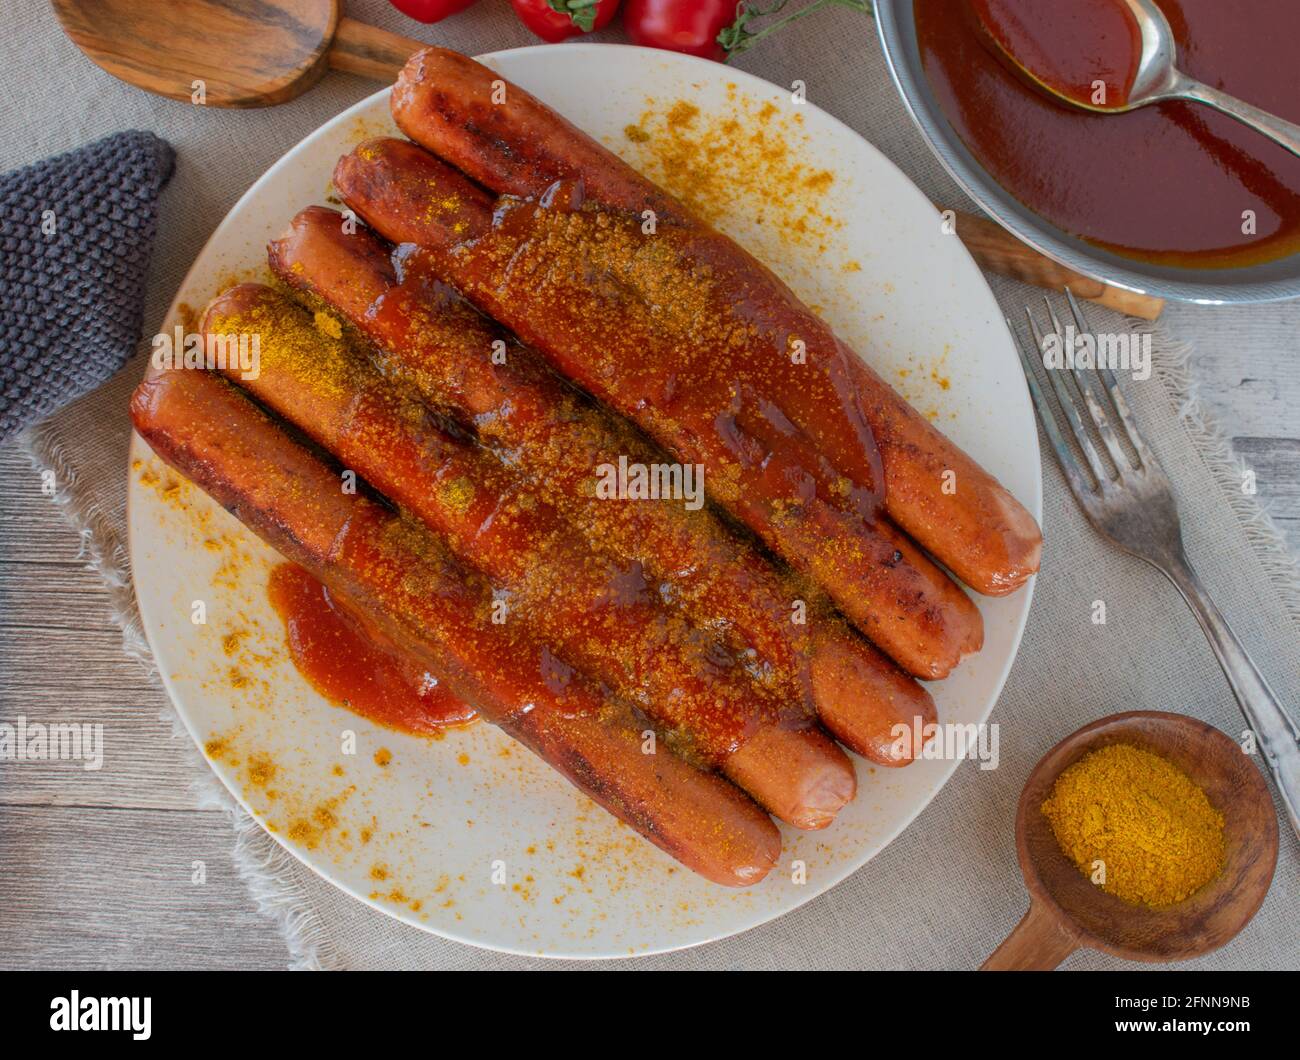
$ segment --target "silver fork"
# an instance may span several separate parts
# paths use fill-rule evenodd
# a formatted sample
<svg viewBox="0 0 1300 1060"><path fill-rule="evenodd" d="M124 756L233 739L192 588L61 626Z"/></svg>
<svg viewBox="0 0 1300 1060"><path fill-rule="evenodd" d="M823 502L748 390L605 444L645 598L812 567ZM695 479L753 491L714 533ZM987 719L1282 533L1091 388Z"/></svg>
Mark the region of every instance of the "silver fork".
<svg viewBox="0 0 1300 1060"><path fill-rule="evenodd" d="M1047 370L1037 352L1043 350L1046 337L1030 307L1025 312L1038 350L1032 354L1017 342L1033 402L1074 496L1094 528L1120 548L1154 566L1173 582L1201 624L1254 735L1260 752L1279 789L1294 832L1300 837L1300 732L1200 582L1185 554L1176 504L1167 474L1139 431L1113 371L1106 367ZM1086 471L1066 439L1038 380L1039 371L1048 376L1066 420L1068 433L1084 456ZM1068 288L1065 293L1079 334L1092 334L1080 304ZM1068 339L1049 299L1044 297L1051 326L1063 350ZM1107 466L1084 425L1085 414L1111 460ZM1124 449L1125 440L1137 458L1136 463Z"/></svg>

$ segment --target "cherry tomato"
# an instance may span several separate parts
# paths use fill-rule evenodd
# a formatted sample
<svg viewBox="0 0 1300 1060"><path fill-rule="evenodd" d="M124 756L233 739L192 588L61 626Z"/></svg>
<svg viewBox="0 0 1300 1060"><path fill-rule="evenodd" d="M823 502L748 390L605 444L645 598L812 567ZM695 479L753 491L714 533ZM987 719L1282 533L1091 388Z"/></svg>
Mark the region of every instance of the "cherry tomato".
<svg viewBox="0 0 1300 1060"><path fill-rule="evenodd" d="M611 21L619 5L619 0L511 0L512 7L525 26L544 41L554 43L604 27Z"/></svg>
<svg viewBox="0 0 1300 1060"><path fill-rule="evenodd" d="M424 23L436 23L449 16L460 12L473 5L478 0L389 0L393 7L409 17Z"/></svg>
<svg viewBox="0 0 1300 1060"><path fill-rule="evenodd" d="M872 0L809 0L793 11L786 12L787 0L774 0L767 6L736 0L629 0L624 12L624 22L633 44L666 49L721 61L750 48L774 32L825 7L841 6L871 15L874 11ZM764 23L763 28L754 28L755 22Z"/></svg>
<svg viewBox="0 0 1300 1060"><path fill-rule="evenodd" d="M634 44L676 51L716 60L725 60L727 53L717 39L722 30L736 22L738 0L628 0L624 13L624 23L630 39Z"/></svg>

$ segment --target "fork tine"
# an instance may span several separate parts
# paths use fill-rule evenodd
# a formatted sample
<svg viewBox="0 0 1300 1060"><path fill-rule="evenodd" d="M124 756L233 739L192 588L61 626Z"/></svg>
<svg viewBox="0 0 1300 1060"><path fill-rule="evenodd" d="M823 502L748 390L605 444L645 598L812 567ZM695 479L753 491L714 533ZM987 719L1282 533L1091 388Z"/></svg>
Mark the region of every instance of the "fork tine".
<svg viewBox="0 0 1300 1060"><path fill-rule="evenodd" d="M1050 443L1072 491L1081 504L1091 490L1084 477L1083 472L1074 454L1060 432L1056 418L1038 383L1036 372L1016 331L1009 318L1005 318L1024 371L1031 398Z"/></svg>
<svg viewBox="0 0 1300 1060"><path fill-rule="evenodd" d="M1113 461L1118 476L1122 478L1133 470L1132 464L1110 423L1110 417L1105 408L1105 400L1101 388L1092 371L1075 365L1071 370L1075 383L1091 415L1093 423ZM1082 315L1067 286L1066 291L1079 333L1094 335Z"/></svg>
<svg viewBox="0 0 1300 1060"><path fill-rule="evenodd" d="M1160 465L1158 459L1148 445L1138 427L1121 389L1114 371L1108 367L1097 369L1117 414L1125 434L1132 447L1137 453L1144 467L1151 469L1159 469ZM1067 285L1065 293L1073 314L1081 330L1091 331L1082 306Z"/></svg>
<svg viewBox="0 0 1300 1060"><path fill-rule="evenodd" d="M1061 372L1045 369L1074 437L1083 453L1100 489L1109 483L1109 477L1078 413L1076 401L1069 392L1061 376ZM1026 315L1041 359L1045 336L1031 310L1026 306ZM1048 302L1049 315L1057 326L1056 334L1063 340L1064 336Z"/></svg>

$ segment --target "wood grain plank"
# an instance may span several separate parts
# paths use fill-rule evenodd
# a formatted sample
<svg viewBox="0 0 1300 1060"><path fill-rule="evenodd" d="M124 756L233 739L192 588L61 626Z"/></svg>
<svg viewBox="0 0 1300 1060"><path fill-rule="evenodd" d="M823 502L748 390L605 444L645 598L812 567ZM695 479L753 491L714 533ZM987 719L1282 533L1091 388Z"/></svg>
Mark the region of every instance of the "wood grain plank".
<svg viewBox="0 0 1300 1060"><path fill-rule="evenodd" d="M1297 336L1300 332L1300 301L1267 306L1198 306L1169 304L1162 321L1173 335L1191 342L1193 375L1199 399L1231 441L1235 453L1258 473L1258 499L1278 523L1292 551L1300 555L1300 516L1294 498L1300 486L1300 462L1294 455L1300 438L1300 363L1297 359Z"/></svg>
<svg viewBox="0 0 1300 1060"><path fill-rule="evenodd" d="M87 770L80 761L9 761L0 763L0 806L50 806L67 805L183 812L195 811L194 783L205 776L182 751L183 743L172 739L168 725L159 721L154 732L145 724L130 725L129 720L102 720L106 715L87 711L79 717L103 724L103 766L98 770ZM70 711L60 715L36 702L23 712L29 723L67 721ZM14 723L17 712L5 710L0 719Z"/></svg>
<svg viewBox="0 0 1300 1060"><path fill-rule="evenodd" d="M51 498L41 492L41 479L26 456L11 442L0 447L0 538L0 560L9 566L36 562L43 565L80 566L85 562L79 558L80 538L68 529Z"/></svg>
<svg viewBox="0 0 1300 1060"><path fill-rule="evenodd" d="M124 655L121 635L99 576L76 557L80 541L48 499L14 501L15 474L27 468L26 461L11 443L0 448L0 549L0 721L15 722L20 715L34 721L103 724L105 761L101 771L86 771L79 763L54 761L0 762L0 806L91 806L191 812L196 807L191 785L205 773L195 768L188 741L173 737L170 703L138 662ZM34 539L54 557L52 562L14 562L15 553L30 548ZM17 521L8 517L17 510L23 514Z"/></svg>
<svg viewBox="0 0 1300 1060"><path fill-rule="evenodd" d="M1261 495L1267 496L1272 503L1271 510L1275 517L1281 519L1300 519L1300 439L1292 438L1240 437L1233 439L1234 447L1256 473ZM1300 409L1296 415L1300 426Z"/></svg>
<svg viewBox="0 0 1300 1060"><path fill-rule="evenodd" d="M84 561L14 563L8 560L0 560L0 624L18 624L34 617L30 609L27 613L6 611L2 605L5 599L16 605L40 601L42 609L36 620L44 622L47 612L50 618L84 624L87 618L100 613L109 614L101 578L89 570L89 565Z"/></svg>
<svg viewBox="0 0 1300 1060"><path fill-rule="evenodd" d="M1256 474L1257 498L1285 536L1292 552L1300 556L1300 439L1291 438L1239 437L1232 440L1234 450ZM1300 411L1296 418L1300 424Z"/></svg>
<svg viewBox="0 0 1300 1060"><path fill-rule="evenodd" d="M1297 336L1300 332L1300 301L1267 306L1200 306L1169 304L1162 320L1173 336L1189 341L1193 350L1192 364L1199 395L1229 437L1267 437L1292 438L1300 436L1300 372L1297 365Z"/></svg>
<svg viewBox="0 0 1300 1060"><path fill-rule="evenodd" d="M257 911L231 861L232 834L224 814L85 808L8 808L0 816L0 962L9 969L62 968L82 969L157 968L284 968L289 959L275 925ZM207 882L193 883L196 861L203 863Z"/></svg>
<svg viewBox="0 0 1300 1060"><path fill-rule="evenodd" d="M131 680L132 674L117 669L123 660L122 637L109 615L99 614L74 615L50 616L48 621L40 622L41 635L10 638L0 654L0 666L12 666L15 675L24 674L47 681L57 674L60 686L68 688L92 688L110 673L115 681L121 676Z"/></svg>

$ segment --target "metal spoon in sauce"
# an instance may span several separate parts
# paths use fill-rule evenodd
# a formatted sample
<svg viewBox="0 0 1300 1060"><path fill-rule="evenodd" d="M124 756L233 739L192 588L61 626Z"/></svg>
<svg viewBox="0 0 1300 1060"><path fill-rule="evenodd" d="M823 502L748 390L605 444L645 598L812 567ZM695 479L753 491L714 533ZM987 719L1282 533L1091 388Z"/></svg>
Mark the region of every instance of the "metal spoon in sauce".
<svg viewBox="0 0 1300 1060"><path fill-rule="evenodd" d="M1050 58L1054 34L1040 35L1033 23L1044 9L1006 0L973 0L973 5L990 38L1017 69L1024 73L1036 87L1075 107L1103 113L1121 113L1154 103L1171 100L1185 100L1205 104L1251 127L1294 154L1300 155L1300 127L1182 73L1176 66L1176 42L1170 24L1155 0L1112 0L1112 5L1130 24L1131 44L1135 52L1127 83L1106 94L1102 103L1070 82L1076 78L1054 76ZM1122 42L1107 40L1103 31L1098 46L1122 46ZM1098 8L1089 4L1093 16L1099 15ZM1063 10L1052 5L1053 16Z"/></svg>

